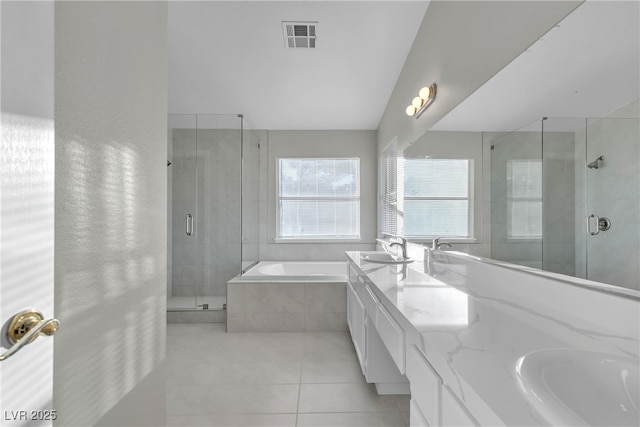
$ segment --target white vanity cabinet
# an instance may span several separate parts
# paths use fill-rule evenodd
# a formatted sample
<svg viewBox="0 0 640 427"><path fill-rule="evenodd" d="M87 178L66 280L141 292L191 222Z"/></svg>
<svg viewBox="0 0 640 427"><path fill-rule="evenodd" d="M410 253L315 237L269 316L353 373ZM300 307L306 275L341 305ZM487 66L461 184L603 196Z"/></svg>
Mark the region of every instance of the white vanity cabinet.
<svg viewBox="0 0 640 427"><path fill-rule="evenodd" d="M379 394L411 394L410 411L410 426L415 427L419 426L432 427L475 426L479 425L465 407L451 391L421 349L416 332L405 317L396 318L380 300L385 296L375 292L376 286L372 281L353 260L349 259L349 266L347 292L347 315L349 328L362 370L367 382L374 383Z"/></svg>
<svg viewBox="0 0 640 427"><path fill-rule="evenodd" d="M363 303L357 294L353 285L349 282L347 285L347 322L358 359L364 375L365 373L365 341L366 337L365 332L365 311Z"/></svg>
<svg viewBox="0 0 640 427"><path fill-rule="evenodd" d="M451 391L448 387L444 386L442 394L442 427L475 427L480 425Z"/></svg>
<svg viewBox="0 0 640 427"><path fill-rule="evenodd" d="M382 323L386 326L383 330L387 341L394 342L393 352L397 354L400 341L404 344L404 331L400 330L402 338L394 338L389 331L388 320L383 316L391 316L385 312L371 288L373 285L356 265L349 262L349 282L347 286L347 316L349 328L362 371L368 383L375 383L379 394L408 394L409 390L407 379L399 369L395 360L398 356L394 357L390 354L385 341L380 335L378 325L379 318L383 318ZM404 360L402 356L403 370L404 372Z"/></svg>
<svg viewBox="0 0 640 427"><path fill-rule="evenodd" d="M426 425L430 427L468 427L479 426L479 424L443 381L424 355L416 346L412 345L408 350L407 357L407 376L410 382L411 393L410 420L412 427Z"/></svg>
<svg viewBox="0 0 640 427"><path fill-rule="evenodd" d="M423 419L428 425L433 427L441 425L441 406L442 380L422 353L416 346L412 345L408 350L407 359L407 376L410 382L412 401L411 411L414 411L414 407L419 416L416 420Z"/></svg>

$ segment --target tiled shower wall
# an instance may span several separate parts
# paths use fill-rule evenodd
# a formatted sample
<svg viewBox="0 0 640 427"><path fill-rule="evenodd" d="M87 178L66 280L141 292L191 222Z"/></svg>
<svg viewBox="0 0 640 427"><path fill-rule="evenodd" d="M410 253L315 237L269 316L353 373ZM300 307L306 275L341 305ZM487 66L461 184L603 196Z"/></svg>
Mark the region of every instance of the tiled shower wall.
<svg viewBox="0 0 640 427"><path fill-rule="evenodd" d="M197 130L197 152L195 141L196 131L192 129L173 129L172 200L172 296L226 296L226 282L241 272L241 147L240 130ZM186 235L186 216L189 212L194 218L194 230L191 236Z"/></svg>

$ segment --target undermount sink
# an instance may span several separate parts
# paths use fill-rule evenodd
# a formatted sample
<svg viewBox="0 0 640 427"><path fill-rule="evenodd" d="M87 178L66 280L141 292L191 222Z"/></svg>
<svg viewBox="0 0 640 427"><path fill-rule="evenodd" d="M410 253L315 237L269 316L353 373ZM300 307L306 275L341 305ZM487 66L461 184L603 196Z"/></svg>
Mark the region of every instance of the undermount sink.
<svg viewBox="0 0 640 427"><path fill-rule="evenodd" d="M372 253L370 254L362 255L361 259L368 262L384 264L408 264L413 262L413 259L403 258L397 257L387 253Z"/></svg>
<svg viewBox="0 0 640 427"><path fill-rule="evenodd" d="M640 426L640 389L639 360L633 358L586 351L562 349L531 352L519 359L516 368L516 373L521 389L529 402L547 422L553 425L631 426Z"/></svg>

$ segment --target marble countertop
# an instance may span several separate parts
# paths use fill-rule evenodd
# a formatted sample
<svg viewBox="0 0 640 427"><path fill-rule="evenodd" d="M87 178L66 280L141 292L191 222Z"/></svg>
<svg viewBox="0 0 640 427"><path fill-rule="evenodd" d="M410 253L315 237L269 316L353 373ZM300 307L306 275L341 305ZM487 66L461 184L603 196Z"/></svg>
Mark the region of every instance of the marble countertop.
<svg viewBox="0 0 640 427"><path fill-rule="evenodd" d="M347 257L361 269L375 286L373 290L387 310L408 330L408 340L419 346L442 378L444 383L467 407L481 425L542 425L546 424L528 404L520 390L516 376L516 362L523 356L535 350L567 348L638 357L638 329L634 324L618 328L620 322L637 323L640 306L637 300L598 292L561 283L546 283L554 279L524 273L465 257L440 251L434 252L427 250L428 261L419 260L406 266L376 264L363 261L360 256L372 252L347 252ZM589 313L597 307L581 307L593 303L601 305L596 309L610 312L602 317L606 322ZM566 301L573 301L576 309L567 309Z"/></svg>

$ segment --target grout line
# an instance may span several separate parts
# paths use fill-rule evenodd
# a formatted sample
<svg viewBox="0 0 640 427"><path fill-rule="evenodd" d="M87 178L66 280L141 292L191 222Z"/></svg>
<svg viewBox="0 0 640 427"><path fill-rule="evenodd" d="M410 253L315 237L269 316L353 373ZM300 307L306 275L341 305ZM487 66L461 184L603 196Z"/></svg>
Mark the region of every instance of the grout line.
<svg viewBox="0 0 640 427"><path fill-rule="evenodd" d="M301 389L302 383L302 377L304 366L304 362L300 362L300 373L298 385L298 395L296 411L296 419L295 426L297 427L298 425L299 412L300 404Z"/></svg>

